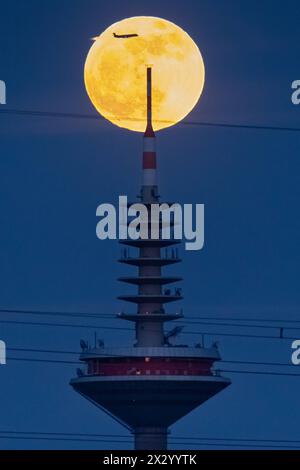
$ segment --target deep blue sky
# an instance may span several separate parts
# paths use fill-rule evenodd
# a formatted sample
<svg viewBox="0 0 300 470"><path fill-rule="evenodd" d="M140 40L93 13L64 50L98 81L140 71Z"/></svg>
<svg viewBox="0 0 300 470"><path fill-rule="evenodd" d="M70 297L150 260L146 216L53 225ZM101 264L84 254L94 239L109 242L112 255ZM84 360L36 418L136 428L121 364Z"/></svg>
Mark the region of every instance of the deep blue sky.
<svg viewBox="0 0 300 470"><path fill-rule="evenodd" d="M129 16L144 15L158 16L171 20L187 31L201 48L206 67L206 85L201 101L189 118L193 120L291 126L299 126L300 108L291 104L291 82L299 78L300 6L298 1L275 2L271 1L149 1L55 0L41 2L37 0L0 0L0 78L8 84L7 108L84 113L94 113L83 85L83 65L91 43L89 38L101 32L113 22ZM0 115L0 308L95 312L114 314L123 307L115 298L125 289L115 281L119 275L129 273L130 269L116 264L119 248L115 242L100 242L95 235L95 211L98 203L114 201L120 193L135 196L139 185L141 158L141 137L105 122ZM160 189L165 199L206 204L206 246L202 252L182 253L185 262L172 270L183 275L185 299L182 305L186 315L237 316L242 318L299 319L299 273L300 133L178 126L159 134ZM11 361L0 369L1 430L55 432L124 433L118 425L74 392L68 384L76 366ZM299 439L299 383L298 378L229 374L233 385L173 427L173 435L277 439ZM0 336L9 347L78 350L80 338L92 339L93 329L1 325ZM290 341L219 337L223 359L290 363ZM6 440L0 439L0 448L101 448L101 444ZM129 332L102 330L107 344L128 344L132 339ZM181 341L198 342L200 336L182 335ZM2 314L1 319L26 320L22 316ZM223 328L223 331L253 332L249 329ZM300 331L288 330L285 335L300 337ZM271 330L252 330L258 334L276 334ZM98 325L119 325L112 320ZM10 353L11 357L27 357L23 354ZM39 317L27 317L32 321L44 321ZM75 324L75 319L59 320ZM103 443L103 448L118 446Z"/></svg>

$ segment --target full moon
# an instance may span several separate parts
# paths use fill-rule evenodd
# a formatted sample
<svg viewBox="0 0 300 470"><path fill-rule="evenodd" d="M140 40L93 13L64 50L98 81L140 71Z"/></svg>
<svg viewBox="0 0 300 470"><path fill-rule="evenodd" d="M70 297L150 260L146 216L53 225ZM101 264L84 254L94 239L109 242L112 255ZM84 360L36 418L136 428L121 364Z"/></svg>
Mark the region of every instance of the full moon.
<svg viewBox="0 0 300 470"><path fill-rule="evenodd" d="M97 37L88 54L85 65L84 75L86 90L94 106L101 115L116 125L133 131L144 132L146 125L146 66L152 66L152 91L153 125L154 130L158 130L172 126L185 118L194 107L200 98L204 86L205 72L203 60L198 47L188 34L176 25L164 19L144 16L125 19L114 24Z"/></svg>

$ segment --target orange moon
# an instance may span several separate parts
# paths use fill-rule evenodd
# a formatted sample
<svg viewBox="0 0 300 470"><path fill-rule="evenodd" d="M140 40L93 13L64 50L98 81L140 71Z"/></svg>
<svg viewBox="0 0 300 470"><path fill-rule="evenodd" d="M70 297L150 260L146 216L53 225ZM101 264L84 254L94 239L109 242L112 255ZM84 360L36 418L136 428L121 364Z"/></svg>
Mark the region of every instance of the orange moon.
<svg viewBox="0 0 300 470"><path fill-rule="evenodd" d="M120 127L139 132L144 132L146 125L146 66L152 66L152 85L153 127L155 131L172 126L186 117L197 103L203 90L205 78L205 69L203 59L198 47L188 34L182 29L173 23L162 18L140 16L125 19L114 24L97 37L88 54L85 65L84 75L86 90L94 106L100 114L111 122ZM123 38L115 38L114 33L119 36L134 34L138 36Z"/></svg>

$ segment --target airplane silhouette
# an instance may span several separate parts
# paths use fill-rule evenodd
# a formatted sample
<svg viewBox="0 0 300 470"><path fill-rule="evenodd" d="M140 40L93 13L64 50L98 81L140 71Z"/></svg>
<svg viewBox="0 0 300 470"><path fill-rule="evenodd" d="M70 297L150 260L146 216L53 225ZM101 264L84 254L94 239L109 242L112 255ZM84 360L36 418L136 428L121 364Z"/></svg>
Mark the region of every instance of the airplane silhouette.
<svg viewBox="0 0 300 470"><path fill-rule="evenodd" d="M138 37L138 34L131 34L119 35L115 33L113 33L113 36L116 38L121 38L123 39L127 38Z"/></svg>

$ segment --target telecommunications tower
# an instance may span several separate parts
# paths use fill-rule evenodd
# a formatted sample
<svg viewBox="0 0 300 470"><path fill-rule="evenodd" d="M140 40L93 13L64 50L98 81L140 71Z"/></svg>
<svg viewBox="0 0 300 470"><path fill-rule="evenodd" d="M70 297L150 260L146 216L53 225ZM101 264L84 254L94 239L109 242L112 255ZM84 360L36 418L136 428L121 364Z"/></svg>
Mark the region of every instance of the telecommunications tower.
<svg viewBox="0 0 300 470"><path fill-rule="evenodd" d="M120 263L138 268L135 275L119 278L120 281L136 286L137 292L130 295L122 295L119 299L137 305L136 313L122 313L118 315L120 320L132 322L135 326L136 340L133 346L107 348L101 343L91 348L83 341L80 359L84 364L84 369L78 369L77 378L71 379L71 385L76 391L110 415L134 434L136 450L160 450L167 449L169 427L181 418L228 386L231 380L218 375L213 369L213 364L221 359L216 347L205 348L202 343L195 346L177 346L172 344L172 337L179 333L182 328L178 326L166 332L164 324L183 318L182 313L166 313L165 305L182 299L181 288L172 289L166 286L181 281L181 278L167 275L162 271L164 267L181 262L176 245L180 242L174 239L165 240L161 237L162 225L160 220L159 225L159 239L127 239L119 242L125 246ZM140 196L140 202L148 208L148 223L151 224L150 205L160 203L157 180L156 140L152 125L152 68L147 67L147 125L143 141L143 178ZM137 256L131 256L131 250L137 250Z"/></svg>

